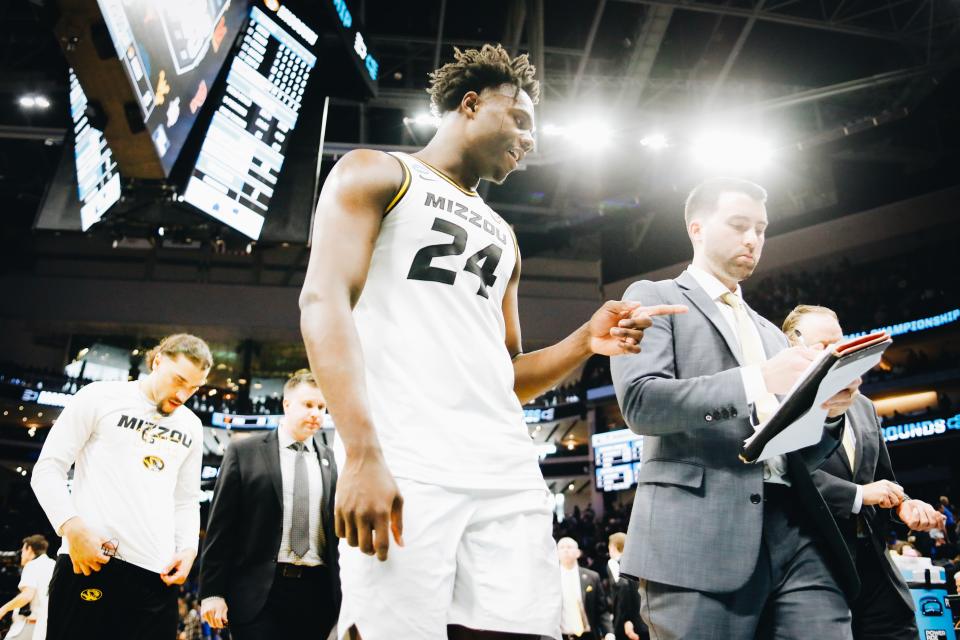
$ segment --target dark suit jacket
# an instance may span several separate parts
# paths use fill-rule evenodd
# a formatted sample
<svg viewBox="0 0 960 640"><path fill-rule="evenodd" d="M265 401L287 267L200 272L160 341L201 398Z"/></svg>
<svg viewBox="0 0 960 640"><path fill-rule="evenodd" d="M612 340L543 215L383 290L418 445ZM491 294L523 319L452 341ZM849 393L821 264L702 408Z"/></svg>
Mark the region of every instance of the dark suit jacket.
<svg viewBox="0 0 960 640"><path fill-rule="evenodd" d="M855 468L851 469L846 453L841 446L818 470L812 472L812 478L831 511L852 554L857 552L857 522L861 521L869 536L874 557L881 567L884 575L910 610L914 609L913 599L900 573L886 552L885 536L890 520L890 511L873 506L862 506L858 516L851 513L858 487L882 479L896 482L889 456L882 434L882 429L873 404L867 397L859 396L846 415L846 428L855 430Z"/></svg>
<svg viewBox="0 0 960 640"><path fill-rule="evenodd" d="M743 364L736 335L709 296L688 271L675 280L636 282L625 292L624 300L655 304L685 304L690 313L653 317L653 325L645 331L641 353L611 358L612 377L625 421L632 430L645 436L634 506L621 565L625 575L709 593L729 593L743 586L753 572L760 554L763 523L763 465L742 463L738 458L744 439L755 432L749 419L751 414L739 369ZM839 530L810 476L810 469L817 468L839 445L840 430L824 429L821 443L785 456L796 499L822 542L837 581L849 599L855 597L860 588L856 570ZM748 308L760 335L768 359L787 347L787 339L778 328Z"/></svg>
<svg viewBox="0 0 960 640"><path fill-rule="evenodd" d="M582 637L599 640L607 633L611 632L609 617L605 615L608 611L609 602L599 574L591 569L579 567L581 591L582 600L591 631Z"/></svg>
<svg viewBox="0 0 960 640"><path fill-rule="evenodd" d="M626 577L621 577L615 586L613 623L616 640L628 640L625 631L625 624L628 620L633 624L634 632L645 640L649 640L649 631L641 617L641 600L639 590L639 584L636 580Z"/></svg>
<svg viewBox="0 0 960 640"><path fill-rule="evenodd" d="M262 610L274 580L282 535L282 484L277 431L273 430L231 443L224 457L214 491L200 566L200 597L223 596L228 604L230 621L237 623L249 622ZM334 602L329 604L339 610L340 595L337 541L333 527L333 509L337 478L337 471L332 451L314 436L314 444L321 466L323 489L322 520L327 543L324 552L324 561L330 572Z"/></svg>

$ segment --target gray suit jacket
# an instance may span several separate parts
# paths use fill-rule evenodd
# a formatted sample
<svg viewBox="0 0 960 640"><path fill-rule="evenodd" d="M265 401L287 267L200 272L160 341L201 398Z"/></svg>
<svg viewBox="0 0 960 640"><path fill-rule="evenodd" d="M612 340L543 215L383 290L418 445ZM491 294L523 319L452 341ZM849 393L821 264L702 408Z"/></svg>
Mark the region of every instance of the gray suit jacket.
<svg viewBox="0 0 960 640"><path fill-rule="evenodd" d="M813 480L829 507L853 555L857 550L857 522L861 521L869 538L874 561L878 562L885 577L909 609L914 610L913 599L902 576L886 552L884 536L890 525L890 511L872 506L862 506L858 517L851 513L858 486L884 479L896 482L888 452L884 442L878 416L872 402L864 396L859 396L846 414L846 428L853 429L856 437L854 465L852 469L842 446L817 470L812 473Z"/></svg>
<svg viewBox="0 0 960 640"><path fill-rule="evenodd" d="M624 574L679 587L714 593L733 592L745 584L755 568L760 549L763 520L763 465L742 463L738 457L743 440L754 432L739 368L742 364L737 338L712 301L688 272L674 280L636 282L625 292L624 300L638 300L646 304L687 304L691 310L687 314L654 317L653 326L646 330L639 354L610 359L614 384L627 426L646 437L633 510L622 565ZM854 567L838 529L810 477L809 468L817 468L839 445L840 430L826 430L820 444L787 456L788 473L797 498L822 538L835 576L849 598L855 597L859 584ZM788 346L785 336L770 322L749 310L758 328L768 358Z"/></svg>

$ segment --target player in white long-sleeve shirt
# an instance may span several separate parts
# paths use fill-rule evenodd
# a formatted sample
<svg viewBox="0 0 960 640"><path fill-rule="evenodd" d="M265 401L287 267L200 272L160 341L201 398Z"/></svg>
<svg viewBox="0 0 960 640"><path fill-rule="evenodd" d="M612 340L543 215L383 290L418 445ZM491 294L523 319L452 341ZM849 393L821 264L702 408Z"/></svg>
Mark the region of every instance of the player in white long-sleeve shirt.
<svg viewBox="0 0 960 640"><path fill-rule="evenodd" d="M62 412L48 436L32 476L32 487L50 522L63 539L50 588L48 638L54 640L80 637L114 637L121 628L128 637L143 639L175 638L177 622L177 585L186 581L198 549L202 424L184 404L205 381L213 360L205 341L187 334L177 334L164 339L148 356L152 373L137 382L94 382L81 389ZM72 494L67 490L67 472L75 464Z"/></svg>

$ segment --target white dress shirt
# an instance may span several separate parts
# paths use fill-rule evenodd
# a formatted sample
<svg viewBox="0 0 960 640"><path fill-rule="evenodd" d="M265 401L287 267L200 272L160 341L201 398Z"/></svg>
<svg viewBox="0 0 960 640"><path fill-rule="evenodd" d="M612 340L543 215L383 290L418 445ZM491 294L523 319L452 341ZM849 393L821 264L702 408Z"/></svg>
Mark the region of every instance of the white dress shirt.
<svg viewBox="0 0 960 640"><path fill-rule="evenodd" d="M587 630L589 625L583 612L582 593L579 566L578 564L569 570L561 565L560 569L561 577L562 609L561 632L565 634L576 634Z"/></svg>
<svg viewBox="0 0 960 640"><path fill-rule="evenodd" d="M612 578L612 584L614 585L619 582L620 574L620 562L618 559L610 558L607 564L609 570Z"/></svg>
<svg viewBox="0 0 960 640"><path fill-rule="evenodd" d="M856 493L854 502L850 512L854 515L858 515L862 509L863 501L863 486L858 484L856 487ZM856 433L849 419L847 419L846 425L844 431L844 437L849 436L855 451L857 440ZM842 445L839 449L845 455ZM856 469L851 468L852 476L855 470Z"/></svg>
<svg viewBox="0 0 960 640"><path fill-rule="evenodd" d="M278 558L279 562L310 566L317 566L323 562L317 547L321 519L322 501L322 477L320 465L312 437L303 442L306 448L304 455L307 465L309 485L309 549L303 558L297 557L291 549L291 531L293 508L294 475L297 452L289 448L295 441L282 425L277 428L281 468L283 513L282 524L282 537ZM336 542L328 541L330 545Z"/></svg>
<svg viewBox="0 0 960 640"><path fill-rule="evenodd" d="M739 341L736 317L733 309L722 300L722 296L730 291L724 284L711 274L691 264L687 269L690 274L713 301L721 315L730 328L735 340ZM754 404L759 396L768 392L759 366L755 365L739 367L748 404ZM777 483L790 486L789 479L779 469L786 469L786 462L784 456L776 456L763 463L764 469L763 474L764 482ZM759 331L755 324L751 322L748 330L753 332L760 344L763 344ZM741 288L738 283L735 294L743 301Z"/></svg>

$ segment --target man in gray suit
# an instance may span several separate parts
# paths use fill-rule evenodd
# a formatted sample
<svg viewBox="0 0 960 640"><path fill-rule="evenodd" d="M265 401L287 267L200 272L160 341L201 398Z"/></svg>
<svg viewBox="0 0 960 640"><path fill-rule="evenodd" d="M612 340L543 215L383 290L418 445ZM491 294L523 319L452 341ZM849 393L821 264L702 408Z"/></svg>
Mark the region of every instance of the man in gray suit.
<svg viewBox="0 0 960 640"><path fill-rule="evenodd" d="M916 640L919 636L915 618L913 599L900 573L886 552L884 536L888 529L893 508L901 521L914 531L927 531L942 527L946 518L925 502L908 498L896 480L875 408L869 398L858 396L846 414L841 447L811 476L832 513L854 558L862 586L861 593L851 604L853 637L857 640ZM783 331L793 345L830 347L842 339L843 334L835 312L827 307L800 305L789 314L783 323Z"/></svg>
<svg viewBox="0 0 960 640"><path fill-rule="evenodd" d="M844 596L855 598L859 585L853 563L835 523L812 482L809 469L818 466L838 446L845 413L857 392L858 380L824 404L830 413L820 444L757 464L744 464L737 458L744 440L777 406L776 394L785 394L818 352L812 348L790 347L779 329L744 305L738 283L751 275L761 255L767 223L764 189L747 181L721 178L704 182L692 191L686 202L685 219L694 250L693 264L675 280L634 282L623 299L642 300L644 304L673 303L689 305L688 315L656 318L645 332L641 353L611 360L613 379L624 418L632 430L646 437L621 573L640 578L643 617L654 640L746 640L753 638L849 640L851 616Z"/></svg>

